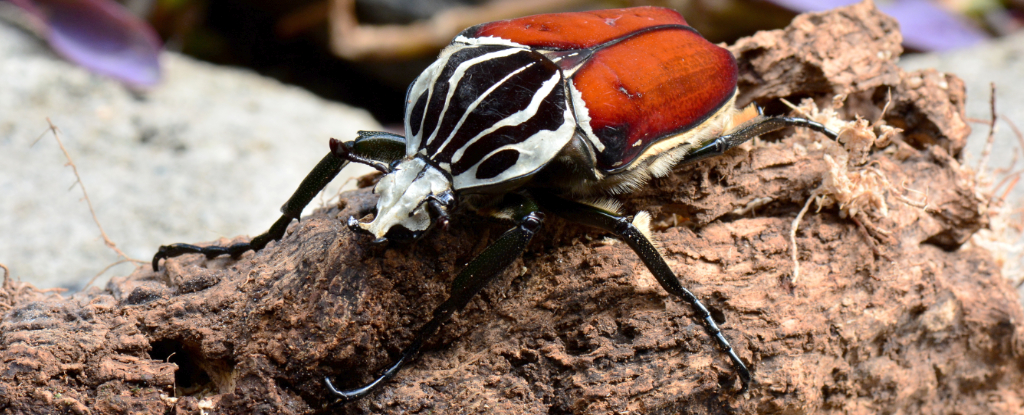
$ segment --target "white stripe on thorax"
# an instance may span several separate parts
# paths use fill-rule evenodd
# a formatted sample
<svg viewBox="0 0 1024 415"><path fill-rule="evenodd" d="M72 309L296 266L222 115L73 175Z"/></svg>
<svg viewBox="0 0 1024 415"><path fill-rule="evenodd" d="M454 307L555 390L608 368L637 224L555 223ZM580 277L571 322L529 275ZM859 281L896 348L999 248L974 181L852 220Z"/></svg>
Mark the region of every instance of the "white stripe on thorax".
<svg viewBox="0 0 1024 415"><path fill-rule="evenodd" d="M532 62L517 69L506 76L490 87L475 100L466 110L443 144L439 146L435 154L441 154L457 133L465 121L468 117L484 99L485 99L495 90L515 75L536 64L536 62Z"/></svg>
<svg viewBox="0 0 1024 415"><path fill-rule="evenodd" d="M484 61L505 57L523 51L523 49L518 49L510 48L488 53L463 62L458 65L452 75L448 80L449 88L440 114L434 129L427 141L428 144L434 141L447 112L451 100L459 83L462 79L468 69L477 64Z"/></svg>
<svg viewBox="0 0 1024 415"><path fill-rule="evenodd" d="M530 120L537 112L542 102L561 81L560 72L556 71L553 77L543 83L534 96L528 107L505 118L501 121L483 131L474 137L456 151L452 157L452 164L459 162L466 149L481 139L498 129L507 126L518 125Z"/></svg>
<svg viewBox="0 0 1024 415"><path fill-rule="evenodd" d="M408 94L408 102L406 103L405 122L407 142L407 156L411 157L417 152L421 144L423 131L425 120L436 79L437 79L453 53L458 50L449 47L442 51L438 59L420 74L411 88ZM411 130L411 117L415 104L425 92L427 95L424 108L421 117L419 131L414 135Z"/></svg>
<svg viewBox="0 0 1024 415"><path fill-rule="evenodd" d="M495 45L508 46L520 48L528 48L524 45L507 39L492 36L474 37L470 38L460 35L453 40L453 43L462 43L468 45Z"/></svg>
<svg viewBox="0 0 1024 415"><path fill-rule="evenodd" d="M575 127L574 116L570 108L566 108L563 114L564 122L557 130L542 130L522 142L505 145L490 152L477 163L469 169L457 176L453 177L453 188L458 189L490 185L513 179L531 173L549 162L574 136ZM517 162L491 179L477 179L476 175L480 165L498 152L514 148L519 154Z"/></svg>
<svg viewBox="0 0 1024 415"><path fill-rule="evenodd" d="M605 146L593 131L591 124L591 118L589 115L589 109L583 99L581 92L575 87L574 83L571 79L568 83L570 91L570 95L575 112L577 124L582 128L588 141L593 145L597 152L604 152Z"/></svg>

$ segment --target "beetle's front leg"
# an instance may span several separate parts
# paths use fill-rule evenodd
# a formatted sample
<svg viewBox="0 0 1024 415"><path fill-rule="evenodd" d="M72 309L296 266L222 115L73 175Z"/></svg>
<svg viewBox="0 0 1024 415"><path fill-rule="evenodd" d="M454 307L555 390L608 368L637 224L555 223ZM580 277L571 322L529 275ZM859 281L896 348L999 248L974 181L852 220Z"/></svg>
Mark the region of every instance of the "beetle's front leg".
<svg viewBox="0 0 1024 415"><path fill-rule="evenodd" d="M517 203L504 211L514 215L518 220L517 226L506 232L467 265L453 281L450 296L433 311L431 320L419 328L411 344L402 351L400 358L369 384L352 390L340 391L334 387L329 378L325 377L326 386L339 399L338 403L348 402L366 396L379 386L395 376L401 368L415 356L427 339L434 335L441 326L450 319L454 313L463 309L473 297L520 256L529 242L543 223L544 215L531 200L519 195L507 195L505 200L512 199Z"/></svg>
<svg viewBox="0 0 1024 415"><path fill-rule="evenodd" d="M229 246L201 246L179 243L161 246L152 261L153 271L159 271L159 260L192 253L202 253L209 259L222 255L229 255L233 258L237 258L247 251L263 249L271 240L280 240L293 219L298 219L306 205L351 161L366 164L386 172L388 163L403 156L405 151L405 142L403 137L388 133L359 131L360 137L354 141L342 142L332 138L330 142L331 152L320 161L301 183L296 191L281 208L282 216L264 233L253 238L250 242L233 244Z"/></svg>
<svg viewBox="0 0 1024 415"><path fill-rule="evenodd" d="M624 217L609 212L592 206L566 199L540 191L530 192L542 208L568 220L582 224L596 227L613 233L631 247L665 290L671 294L684 300L690 304L703 322L710 335L715 339L720 347L730 358L743 383L744 391L748 387L751 380L750 371L735 352L707 309L696 296L684 287L644 232Z"/></svg>

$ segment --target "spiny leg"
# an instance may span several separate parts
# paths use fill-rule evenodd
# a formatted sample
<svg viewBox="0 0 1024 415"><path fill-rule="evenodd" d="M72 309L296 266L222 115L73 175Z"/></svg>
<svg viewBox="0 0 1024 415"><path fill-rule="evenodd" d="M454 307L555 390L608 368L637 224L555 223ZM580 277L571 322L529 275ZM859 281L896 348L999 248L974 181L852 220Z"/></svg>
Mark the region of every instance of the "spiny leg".
<svg viewBox="0 0 1024 415"><path fill-rule="evenodd" d="M453 281L450 296L433 311L431 320L419 328L411 344L403 350L399 359L368 384L359 388L343 391L336 389L328 377L324 378L327 388L340 399L337 403L345 403L364 397L382 384L395 376L401 368L415 356L425 341L435 334L440 327L449 320L454 313L463 309L472 298L522 254L526 246L543 223L544 215L532 201L520 195L506 195L506 200L515 203L509 207L514 217L519 218L517 226L506 232L467 265Z"/></svg>
<svg viewBox="0 0 1024 415"><path fill-rule="evenodd" d="M710 335L715 339L720 347L730 358L735 369L743 381L743 390L747 389L751 380L750 371L736 353L715 322L708 310L697 297L683 286L667 264L657 249L644 233L626 218L592 206L569 200L541 191L535 191L530 193L542 208L570 221L599 228L614 234L626 243L638 255L660 284L667 292L688 302L703 322Z"/></svg>
<svg viewBox="0 0 1024 415"><path fill-rule="evenodd" d="M359 139L344 143L332 138L330 142L331 152L325 156L303 180L295 192L281 208L282 216L264 233L257 236L247 243L239 243L228 246L201 246L179 243L161 246L152 261L153 271L159 271L159 260L192 253L204 254L209 259L222 255L229 255L233 258L237 258L247 251L263 249L271 240L280 240L293 219L298 219L306 205L351 161L367 164L380 170L385 169L392 160L402 157L405 151L405 143L403 137L388 133L359 131Z"/></svg>
<svg viewBox="0 0 1024 415"><path fill-rule="evenodd" d="M838 138L838 134L830 130L820 123L803 118L793 117L760 117L753 122L729 134L720 136L711 142L686 155L679 164L692 163L703 159L720 155L728 150L757 136L779 130L790 126L807 128L825 135L834 140Z"/></svg>

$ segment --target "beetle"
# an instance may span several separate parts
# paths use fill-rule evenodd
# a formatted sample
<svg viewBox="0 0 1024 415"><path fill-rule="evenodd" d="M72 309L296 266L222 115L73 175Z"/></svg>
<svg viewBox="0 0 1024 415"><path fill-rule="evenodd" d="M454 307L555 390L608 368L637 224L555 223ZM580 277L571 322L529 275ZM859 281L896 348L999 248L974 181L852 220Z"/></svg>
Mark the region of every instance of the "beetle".
<svg viewBox="0 0 1024 415"><path fill-rule="evenodd" d="M406 90L405 136L384 132L360 132L354 141L330 140L330 151L307 176L282 208L282 216L264 233L247 242L227 246L165 245L153 256L152 269L159 271L159 260L191 253L238 258L243 252L263 249L269 241L281 239L291 221L299 218L302 210L350 161L369 165L384 173L373 190L378 197L374 218L367 223L350 216L347 227L371 237L375 243L416 240L434 228L446 229L456 207L516 223L476 257L454 278L448 299L438 306L397 360L366 386L340 391L325 377L326 388L341 402L362 398L396 375L447 320L522 254L549 214L607 231L627 243L667 292L690 304L710 335L729 359L746 390L752 376L701 301L682 285L650 239L650 214L622 215L607 198L642 188L650 179L667 175L676 166L715 156L758 135L791 126L809 128L836 140L837 134L817 122L795 117L764 116L754 103L742 109L736 106L738 68L732 53L705 40L679 13L661 7L634 8L538 15L482 24L463 30Z"/></svg>

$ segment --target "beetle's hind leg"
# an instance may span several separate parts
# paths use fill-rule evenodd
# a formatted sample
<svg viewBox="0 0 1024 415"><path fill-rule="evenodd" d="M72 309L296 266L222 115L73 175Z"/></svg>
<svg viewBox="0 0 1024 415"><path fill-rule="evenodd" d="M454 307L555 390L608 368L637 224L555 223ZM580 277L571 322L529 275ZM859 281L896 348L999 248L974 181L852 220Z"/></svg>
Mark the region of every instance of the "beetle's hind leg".
<svg viewBox="0 0 1024 415"><path fill-rule="evenodd" d="M736 146L752 139L757 136L779 130L786 127L798 127L807 128L825 135L833 140L838 138L838 134L829 129L822 124L811 120L797 117L769 117L759 116L755 120L728 134L720 136L683 157L678 164L685 164L695 162L707 158L717 156Z"/></svg>
<svg viewBox="0 0 1024 415"><path fill-rule="evenodd" d="M530 192L542 208L570 221L599 228L612 233L625 242L639 257L664 289L671 294L684 300L690 304L703 322L710 335L715 339L719 346L729 357L743 384L743 390L747 389L751 381L751 373L727 340L707 309L696 296L684 287L645 233L647 229L640 229L626 218L596 207L566 199L540 191Z"/></svg>
<svg viewBox="0 0 1024 415"><path fill-rule="evenodd" d="M401 368L417 354L425 341L435 334L440 327L451 318L454 313L463 309L472 298L522 254L529 242L542 225L544 216L533 201L521 195L511 194L505 196L505 201L510 203L505 211L517 219L517 226L507 231L468 264L453 281L449 297L433 311L431 320L419 328L411 344L403 350L398 360L367 385L354 389L342 391L336 389L328 377L324 378L327 388L340 400L336 403L344 403L364 397L382 384L395 376Z"/></svg>
<svg viewBox="0 0 1024 415"><path fill-rule="evenodd" d="M159 260L194 253L204 254L209 260L221 255L229 255L233 258L237 258L247 251L263 249L270 241L281 239L292 220L299 218L303 209L350 161L366 164L385 172L390 162L403 156L405 151L405 142L403 137L388 133L359 131L360 137L354 141L342 142L332 138L330 142L331 152L324 157L305 178L294 193L281 208L282 216L264 233L253 238L250 242L233 244L229 246L202 246L180 243L161 246L152 261L153 271L159 271Z"/></svg>

